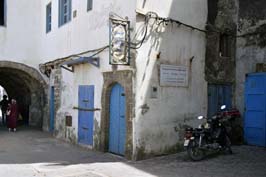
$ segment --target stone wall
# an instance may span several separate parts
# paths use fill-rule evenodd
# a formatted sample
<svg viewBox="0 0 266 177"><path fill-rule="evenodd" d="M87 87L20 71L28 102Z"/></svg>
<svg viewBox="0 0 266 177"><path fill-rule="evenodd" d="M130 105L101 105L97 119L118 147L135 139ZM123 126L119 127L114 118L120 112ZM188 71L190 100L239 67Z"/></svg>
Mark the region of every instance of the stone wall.
<svg viewBox="0 0 266 177"><path fill-rule="evenodd" d="M52 71L52 73L50 79L51 81L50 86L53 86L54 88L54 114L55 112L54 119L54 127L55 127L54 131L54 135L59 138L64 139L65 137L65 133L66 129L65 124L64 115L61 115L61 113L57 111L60 109L61 103L61 91L62 93L61 85L62 79L61 81L62 75L61 69L60 64L61 63L55 63L54 68ZM50 95L49 98L50 104L52 100L50 100Z"/></svg>
<svg viewBox="0 0 266 177"><path fill-rule="evenodd" d="M256 63L266 63L266 49L265 51L266 43L266 1L262 0L251 1L247 0L239 0L239 6L238 29L237 47L236 60L236 103L242 114L244 114L244 106L245 108L244 98L245 90L244 86L246 78L245 77L247 73L256 72Z"/></svg>
<svg viewBox="0 0 266 177"><path fill-rule="evenodd" d="M233 106L237 107L244 116L244 110L245 104L244 102L245 88L246 73L256 72L256 65L259 63L266 63L266 54L265 50L266 44L266 9L265 11L266 3L264 0L258 0L254 1L246 0L208 0L208 30L207 41L206 64L206 79L208 83L221 84L227 83L232 84L234 89ZM229 51L228 56L224 56L221 52L221 45L225 42L221 40L227 35L227 42ZM244 123L242 118L238 124Z"/></svg>
<svg viewBox="0 0 266 177"><path fill-rule="evenodd" d="M25 123L38 128L44 128L46 120L47 114L48 103L46 98L47 94L47 84L45 80L39 72L34 68L28 66L24 64L15 62L7 61L0 61L0 85L4 87L7 92L9 99L13 98L17 100L17 103L19 107L19 111L22 116Z"/></svg>
<svg viewBox="0 0 266 177"><path fill-rule="evenodd" d="M234 84L235 80L235 51L236 37L235 39L236 31L237 7L236 0L208 0L208 24L207 28L209 32L208 32L207 36L206 59L205 71L206 75L206 79L208 83L217 84L222 84L227 83Z"/></svg>

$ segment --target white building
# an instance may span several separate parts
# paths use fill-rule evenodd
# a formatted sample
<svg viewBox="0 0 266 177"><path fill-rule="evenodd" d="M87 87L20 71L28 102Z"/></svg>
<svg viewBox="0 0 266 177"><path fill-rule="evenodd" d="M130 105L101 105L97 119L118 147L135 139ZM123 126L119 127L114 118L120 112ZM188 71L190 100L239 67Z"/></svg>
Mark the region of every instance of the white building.
<svg viewBox="0 0 266 177"><path fill-rule="evenodd" d="M41 1L29 0L10 0L3 3L3 23L0 27L0 83L7 91L10 96L18 99L24 110L24 117L28 117L31 125L42 126L44 130L50 130L59 138L103 151L108 151L119 154L131 159L142 159L150 156L168 153L177 151L183 138L182 132L185 126L195 124L195 117L200 114L206 115L207 109L207 84L204 78L206 39L204 30L207 17L207 0L167 0L163 1L155 0L131 0L126 2L122 0L103 0L99 1L85 0L45 0ZM129 21L131 38L130 65L109 65L109 58L109 29L109 16Z"/></svg>

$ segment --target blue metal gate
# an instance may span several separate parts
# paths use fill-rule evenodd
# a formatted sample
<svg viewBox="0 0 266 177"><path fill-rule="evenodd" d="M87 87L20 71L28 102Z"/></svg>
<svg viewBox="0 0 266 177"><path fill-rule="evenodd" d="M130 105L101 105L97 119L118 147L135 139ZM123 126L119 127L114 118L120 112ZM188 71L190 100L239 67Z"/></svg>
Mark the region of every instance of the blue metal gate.
<svg viewBox="0 0 266 177"><path fill-rule="evenodd" d="M53 132L54 128L54 113L55 115L54 106L54 87L52 87L54 86L50 87L50 127L49 131L52 132Z"/></svg>
<svg viewBox="0 0 266 177"><path fill-rule="evenodd" d="M247 143L251 145L266 146L266 73L255 73L253 74L248 74L246 78L245 89L245 116L244 129L245 139Z"/></svg>
<svg viewBox="0 0 266 177"><path fill-rule="evenodd" d="M79 143L91 145L93 145L93 132L94 112L89 110L94 109L94 86L92 85L81 85L80 87L79 85L79 90L78 97L79 95L78 104L78 110L79 108L78 117L78 139Z"/></svg>
<svg viewBox="0 0 266 177"><path fill-rule="evenodd" d="M124 88L119 84L115 84L117 85L114 85L111 92L110 103L110 116L109 137L109 151L116 154L124 155L125 154L125 150L126 130L125 109L125 103L126 99L125 97Z"/></svg>
<svg viewBox="0 0 266 177"><path fill-rule="evenodd" d="M212 116L213 115L218 111L219 111L221 106L224 105L229 109L232 107L232 86L230 85L217 85L212 84L208 85L208 116Z"/></svg>

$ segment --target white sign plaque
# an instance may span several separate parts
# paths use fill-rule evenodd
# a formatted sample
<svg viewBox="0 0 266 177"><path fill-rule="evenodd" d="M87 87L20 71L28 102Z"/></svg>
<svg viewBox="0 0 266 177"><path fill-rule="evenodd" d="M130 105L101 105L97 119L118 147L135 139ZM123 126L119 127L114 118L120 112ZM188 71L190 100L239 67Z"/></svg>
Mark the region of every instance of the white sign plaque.
<svg viewBox="0 0 266 177"><path fill-rule="evenodd" d="M188 67L184 66L169 65L161 64L160 67L160 85L163 86L168 86L183 87L187 87L188 85Z"/></svg>

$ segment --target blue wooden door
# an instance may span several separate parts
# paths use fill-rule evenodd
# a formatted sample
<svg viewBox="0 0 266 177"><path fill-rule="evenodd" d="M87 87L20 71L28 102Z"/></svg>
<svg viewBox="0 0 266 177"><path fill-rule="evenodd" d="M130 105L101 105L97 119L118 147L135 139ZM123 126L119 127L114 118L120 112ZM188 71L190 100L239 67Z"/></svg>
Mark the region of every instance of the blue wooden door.
<svg viewBox="0 0 266 177"><path fill-rule="evenodd" d="M246 79L245 88L245 112L244 133L246 142L251 145L266 146L266 73L259 73L255 74L249 74Z"/></svg>
<svg viewBox="0 0 266 177"><path fill-rule="evenodd" d="M125 103L126 99L125 97L124 88L119 84L115 84L117 85L114 85L111 92L110 101L110 116L109 137L109 151L116 154L124 155L125 153L126 130L125 109Z"/></svg>
<svg viewBox="0 0 266 177"><path fill-rule="evenodd" d="M52 87L54 86L50 87L50 126L49 131L52 132L53 132L54 128L54 116L55 112L54 108L55 110L54 105L54 87Z"/></svg>
<svg viewBox="0 0 266 177"><path fill-rule="evenodd" d="M232 107L232 86L230 85L217 85L212 84L208 85L208 116L212 116L213 115L218 111L219 111L221 106L224 105L229 109Z"/></svg>
<svg viewBox="0 0 266 177"><path fill-rule="evenodd" d="M79 111L78 114L78 139L79 143L91 145L93 145L93 128L94 116L94 112L90 110L93 109L94 109L94 86L92 85L80 85L79 88L78 97L79 95L78 102Z"/></svg>

